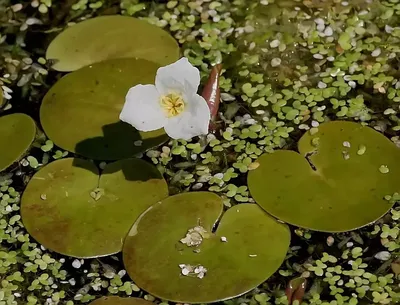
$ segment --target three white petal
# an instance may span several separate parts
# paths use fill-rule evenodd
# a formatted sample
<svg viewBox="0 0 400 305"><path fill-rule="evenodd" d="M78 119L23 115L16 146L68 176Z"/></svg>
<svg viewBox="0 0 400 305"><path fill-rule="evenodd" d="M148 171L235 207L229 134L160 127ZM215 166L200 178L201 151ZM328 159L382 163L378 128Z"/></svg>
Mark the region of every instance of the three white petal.
<svg viewBox="0 0 400 305"><path fill-rule="evenodd" d="M120 120L130 124L137 129L141 131L149 131L158 129L164 127L165 132L172 138L177 139L183 139L187 140L198 135L207 134L210 118L210 110L204 98L196 93L200 84L200 74L199 70L190 64L187 58L182 58L176 62L167 66L159 68L156 75L155 85L138 85L130 89L126 97L126 100L120 116ZM165 112L161 105L161 97L172 92L177 92L182 96L184 103L184 110L176 116L168 116Z"/></svg>

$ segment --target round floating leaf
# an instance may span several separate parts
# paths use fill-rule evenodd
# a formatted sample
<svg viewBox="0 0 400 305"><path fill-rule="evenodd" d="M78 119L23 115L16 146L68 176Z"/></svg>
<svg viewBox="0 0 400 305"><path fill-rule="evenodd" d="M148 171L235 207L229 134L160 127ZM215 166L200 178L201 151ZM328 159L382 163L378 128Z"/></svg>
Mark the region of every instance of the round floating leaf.
<svg viewBox="0 0 400 305"><path fill-rule="evenodd" d="M0 152L0 171L4 170L22 157L30 147L36 135L36 125L32 118L24 114L18 113L14 114L8 115L0 117L0 141L2 148Z"/></svg>
<svg viewBox="0 0 400 305"><path fill-rule="evenodd" d="M156 62L163 66L171 63L175 61L179 58L179 47L175 39L166 32L158 27L147 22L135 18L115 15L116 16L104 16L90 19L69 27L56 37L50 44L46 53L46 58L56 61L52 68L59 71L73 71L88 65L109 59L122 58L140 58Z"/></svg>
<svg viewBox="0 0 400 305"><path fill-rule="evenodd" d="M319 231L334 232L347 231L364 226L377 220L393 206L383 197L400 191L400 185L397 180L400 175L400 150L387 138L375 130L352 122L337 121L321 124L318 132L312 135L309 131L300 139L298 147L300 154L293 151L279 151L261 156L258 161L260 165L256 170L250 172L248 178L249 189L256 202L270 214L290 224Z"/></svg>
<svg viewBox="0 0 400 305"><path fill-rule="evenodd" d="M214 302L238 296L254 288L266 280L279 268L285 257L290 241L290 232L287 226L276 221L255 204L245 204L234 206L227 211L218 222L223 210L222 200L216 194L205 192L195 192L176 195L154 205L139 217L126 238L123 249L123 260L128 273L136 284L151 294L163 299L181 303L203 303ZM198 241L199 233L203 237L198 246L190 246L186 236L187 232L192 232L192 242ZM213 233L214 226L218 226L215 233Z"/></svg>
<svg viewBox="0 0 400 305"><path fill-rule="evenodd" d="M88 160L67 158L55 161L44 167L32 177L22 197L21 213L23 222L27 230L39 243L52 250L63 254L75 257L91 257L108 255L121 251L123 240L133 223L141 213L154 203L168 196L167 184L157 169L150 164L139 159L128 159L115 162L107 165L100 176L97 167Z"/></svg>
<svg viewBox="0 0 400 305"><path fill-rule="evenodd" d="M167 140L163 129L150 132L139 132L131 126L119 120L119 115L122 109L129 88L140 83L145 84L154 83L155 76L158 66L150 61L131 59L117 59L103 62L86 67L65 76L56 83L48 92L44 98L40 111L41 122L46 135L59 147L92 159L113 160L131 157L136 153L142 152Z"/></svg>
<svg viewBox="0 0 400 305"><path fill-rule="evenodd" d="M104 297L97 299L94 301L89 304L91 305L154 305L154 303L145 300L140 298L123 298L116 296L113 296L109 297Z"/></svg>

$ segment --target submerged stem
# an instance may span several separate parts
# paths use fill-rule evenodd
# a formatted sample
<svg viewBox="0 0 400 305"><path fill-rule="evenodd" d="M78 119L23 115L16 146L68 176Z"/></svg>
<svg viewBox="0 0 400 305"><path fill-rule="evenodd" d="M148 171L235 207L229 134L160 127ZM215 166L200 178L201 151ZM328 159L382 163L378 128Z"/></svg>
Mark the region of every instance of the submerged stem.
<svg viewBox="0 0 400 305"><path fill-rule="evenodd" d="M211 115L211 119L209 127L209 131L215 131L216 127L214 123L218 114L219 107L220 101L220 96L219 79L222 68L222 64L218 64L213 67L211 71L208 79L202 93L203 98L205 99L209 107Z"/></svg>

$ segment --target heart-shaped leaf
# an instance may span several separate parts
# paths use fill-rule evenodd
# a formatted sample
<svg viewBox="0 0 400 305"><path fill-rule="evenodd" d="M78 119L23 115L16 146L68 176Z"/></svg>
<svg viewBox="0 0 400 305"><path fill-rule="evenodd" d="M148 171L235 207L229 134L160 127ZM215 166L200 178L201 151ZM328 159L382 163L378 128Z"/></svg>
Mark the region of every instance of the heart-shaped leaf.
<svg viewBox="0 0 400 305"><path fill-rule="evenodd" d="M107 160L114 160L132 157L136 153L142 152L167 140L168 138L162 129L150 132L139 132L131 126L119 120L119 116L125 101L125 97L130 87L140 84L153 84L158 66L150 61L131 59L117 59L103 62L86 67L65 76L56 83L48 92L44 98L40 110L41 123L46 134L56 145L64 149L92 159Z"/></svg>
<svg viewBox="0 0 400 305"><path fill-rule="evenodd" d="M145 300L140 298L123 298L116 296L111 296L109 297L104 297L97 299L90 303L90 305L154 305L154 303Z"/></svg>
<svg viewBox="0 0 400 305"><path fill-rule="evenodd" d="M175 61L179 58L179 47L175 39L162 29L145 21L130 17L115 15L113 16L103 16L90 19L69 27L56 37L50 44L46 53L46 58L54 61L55 63L52 68L59 71L73 71L88 65L110 59L121 58L140 58L155 62L163 66L171 63ZM128 79L131 75L125 75Z"/></svg>
<svg viewBox="0 0 400 305"><path fill-rule="evenodd" d="M254 288L266 280L279 268L285 257L290 241L290 232L287 226L276 221L255 204L243 204L232 207L224 214L219 222L223 209L223 200L213 193L205 192L194 192L176 195L154 205L141 215L131 229L125 241L123 249L123 259L127 272L138 286L159 298L181 303L203 303L214 302L238 296Z"/></svg>
<svg viewBox="0 0 400 305"><path fill-rule="evenodd" d="M0 117L0 144L2 148L0 151L0 171L4 170L22 157L30 147L36 135L36 125L32 118L24 114L18 113L13 114Z"/></svg>
<svg viewBox="0 0 400 305"><path fill-rule="evenodd" d="M108 255L121 251L123 239L138 216L150 206L168 195L167 184L157 169L150 164L139 159L128 159L115 162L107 165L100 176L97 167L89 161L81 159L66 158L52 162L44 167L32 177L22 197L21 214L24 225L30 234L43 246L57 252L74 257L91 257Z"/></svg>
<svg viewBox="0 0 400 305"><path fill-rule="evenodd" d="M301 227L320 231L335 232L352 230L366 225L375 221L387 212L393 206L384 197L400 191L400 185L398 181L400 174L400 150L387 138L375 130L352 122L337 121L322 124L318 128L318 132L312 134L308 131L299 142L298 147L300 154L293 151L277 151L271 154L265 154L258 159L259 167L249 173L248 180L249 189L256 202L270 214L288 223Z"/></svg>

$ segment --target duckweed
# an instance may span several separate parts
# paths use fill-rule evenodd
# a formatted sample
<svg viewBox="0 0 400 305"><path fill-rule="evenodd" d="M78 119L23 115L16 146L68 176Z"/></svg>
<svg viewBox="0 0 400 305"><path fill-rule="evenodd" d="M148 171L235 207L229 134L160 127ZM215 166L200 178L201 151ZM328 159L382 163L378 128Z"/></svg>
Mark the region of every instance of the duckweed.
<svg viewBox="0 0 400 305"><path fill-rule="evenodd" d="M181 45L182 54L200 69L203 83L207 77L211 64L222 62L224 66L220 82L223 100L220 107L217 133L204 138L187 141L169 141L162 146L145 152L144 158L155 164L170 184L170 193L201 189L213 191L221 196L226 206L253 202L245 183L247 172L258 167L256 160L261 154L283 148L292 148L304 131L317 136L319 123L339 119L356 121L368 125L389 136L398 146L400 83L396 67L400 51L399 5L394 1L373 1L367 4L360 1L264 1L224 0L214 1L188 0L151 2L138 0L104 1L92 0L65 2L42 0L23 2L5 0L0 11L3 26L0 35L1 92L0 113L26 107L26 112L36 111L37 103L55 80L54 73L49 73L50 63L45 61L41 35L50 35L65 26L98 15L118 13L143 19L170 32ZM138 296L154 302L154 297L144 294L126 275L118 256L83 261L78 268L71 268L73 260L53 253L40 246L26 232L19 216L19 202L22 189L31 175L44 164L69 155L47 139L38 137L29 153L12 172L0 175L0 272L1 276L0 304L76 304L87 303L102 295ZM394 258L400 247L399 207L395 205L391 212L372 226L356 231L360 239L349 233L332 234L335 243L324 243L330 236L295 229L295 240L280 271L264 285L238 299L225 301L226 305L246 304L253 305L288 304L283 285L292 277L307 274L312 285L302 302L309 305L359 304L366 299L378 304L394 304L400 301L400 295L397 289L398 278L385 263L375 259L376 254L386 250ZM361 145L356 148L357 155L346 153L342 157L360 158L368 156L368 147ZM389 194L384 198L391 203L399 202L399 194ZM383 175L391 170L383 164L377 168ZM311 144L317 149L319 145L318 137L314 137Z"/></svg>

